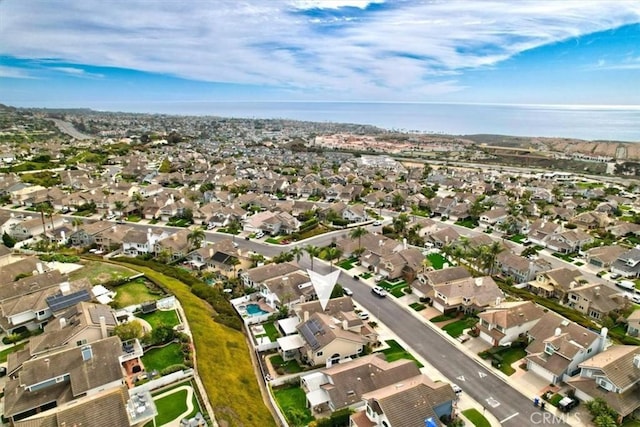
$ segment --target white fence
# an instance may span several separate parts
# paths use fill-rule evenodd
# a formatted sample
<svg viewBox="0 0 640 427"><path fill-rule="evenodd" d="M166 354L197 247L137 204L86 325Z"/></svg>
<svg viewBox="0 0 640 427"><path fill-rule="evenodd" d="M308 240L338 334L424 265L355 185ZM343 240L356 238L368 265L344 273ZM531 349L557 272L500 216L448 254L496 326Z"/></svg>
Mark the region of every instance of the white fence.
<svg viewBox="0 0 640 427"><path fill-rule="evenodd" d="M135 387L129 391L131 395L136 391L151 391L168 385L188 379L192 378L194 374L194 369L186 369L169 374L156 379L151 380L145 383Z"/></svg>

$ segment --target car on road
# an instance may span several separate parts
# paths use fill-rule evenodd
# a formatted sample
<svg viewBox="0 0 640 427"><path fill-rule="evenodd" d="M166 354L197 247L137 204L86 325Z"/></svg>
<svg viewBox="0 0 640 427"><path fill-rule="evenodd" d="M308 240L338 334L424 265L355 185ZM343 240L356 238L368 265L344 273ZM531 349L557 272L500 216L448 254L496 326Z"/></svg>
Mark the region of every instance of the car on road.
<svg viewBox="0 0 640 427"><path fill-rule="evenodd" d="M353 295L353 291L349 288L347 287L343 287L342 290L343 290L343 294L348 296L352 296Z"/></svg>
<svg viewBox="0 0 640 427"><path fill-rule="evenodd" d="M376 287L372 288L372 293L380 297L386 297L387 293L387 291L383 288L379 286L374 286Z"/></svg>
<svg viewBox="0 0 640 427"><path fill-rule="evenodd" d="M461 387L454 383L451 383L451 386L455 394L458 395L461 393L462 393L462 391Z"/></svg>
<svg viewBox="0 0 640 427"><path fill-rule="evenodd" d="M372 225L375 226L381 226L382 224L382 222L378 220L374 221Z"/></svg>

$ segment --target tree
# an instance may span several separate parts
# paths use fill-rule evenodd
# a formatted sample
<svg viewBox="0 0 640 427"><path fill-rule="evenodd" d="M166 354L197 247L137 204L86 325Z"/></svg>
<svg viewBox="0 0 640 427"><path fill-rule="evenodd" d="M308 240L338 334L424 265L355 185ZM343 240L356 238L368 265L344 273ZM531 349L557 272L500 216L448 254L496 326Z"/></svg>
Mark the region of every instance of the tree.
<svg viewBox="0 0 640 427"><path fill-rule="evenodd" d="M339 259L342 253L343 252L339 249L335 247L331 247L327 249L327 257L330 261L330 270L333 271L333 262L335 259Z"/></svg>
<svg viewBox="0 0 640 427"><path fill-rule="evenodd" d="M407 214L403 213L394 218L393 222L393 226L394 230L397 234L401 234L405 231L407 223L409 222L409 218Z"/></svg>
<svg viewBox="0 0 640 427"><path fill-rule="evenodd" d="M405 200L402 194L398 192L397 192L393 194L392 203L393 206L397 208L403 205L405 201Z"/></svg>
<svg viewBox="0 0 640 427"><path fill-rule="evenodd" d="M118 215L121 219L123 215L123 211L125 207L125 203L123 201L119 200L117 200L114 204L115 206L116 211L117 209Z"/></svg>
<svg viewBox="0 0 640 427"><path fill-rule="evenodd" d="M141 323L135 320L134 320L118 325L114 328L114 333L123 341L134 339L140 339L143 335L143 327Z"/></svg>
<svg viewBox="0 0 640 427"><path fill-rule="evenodd" d="M79 226L82 225L83 225L83 223L82 219L78 217L74 217L71 222L72 226L73 226L75 231L77 231Z"/></svg>
<svg viewBox="0 0 640 427"><path fill-rule="evenodd" d="M43 202L36 205L36 211L40 213L41 217L42 224L43 230L42 235L46 234L45 213L50 212L48 211L52 208L51 207L48 203Z"/></svg>
<svg viewBox="0 0 640 427"><path fill-rule="evenodd" d="M484 265L489 271L489 275L493 274L495 267L496 261L498 254L502 252L504 248L500 242L496 241L485 247L484 256Z"/></svg>
<svg viewBox="0 0 640 427"><path fill-rule="evenodd" d="M192 249L198 249L201 247L202 243L206 238L205 232L202 227L197 227L190 232L187 236L187 240L190 244Z"/></svg>
<svg viewBox="0 0 640 427"><path fill-rule="evenodd" d="M296 246L290 250L291 253L295 258L297 262L299 262L303 255L303 249L297 246Z"/></svg>
<svg viewBox="0 0 640 427"><path fill-rule="evenodd" d="M138 216L142 217L141 205L144 200L143 196L138 192L134 192L132 196L131 197L131 202L134 206L137 214L138 214Z"/></svg>
<svg viewBox="0 0 640 427"><path fill-rule="evenodd" d="M2 236L2 240L4 245L9 248L13 248L15 246L16 242L16 240L11 236L5 232L4 232Z"/></svg>
<svg viewBox="0 0 640 427"><path fill-rule="evenodd" d="M307 245L304 249L308 254L310 258L311 264L311 269L313 272L314 268L314 258L318 256L320 253L320 249L317 247L313 245Z"/></svg>
<svg viewBox="0 0 640 427"><path fill-rule="evenodd" d="M362 250L361 249L361 237L367 234L368 234L368 230L364 228L359 226L351 231L349 235L351 239L358 239L358 251Z"/></svg>

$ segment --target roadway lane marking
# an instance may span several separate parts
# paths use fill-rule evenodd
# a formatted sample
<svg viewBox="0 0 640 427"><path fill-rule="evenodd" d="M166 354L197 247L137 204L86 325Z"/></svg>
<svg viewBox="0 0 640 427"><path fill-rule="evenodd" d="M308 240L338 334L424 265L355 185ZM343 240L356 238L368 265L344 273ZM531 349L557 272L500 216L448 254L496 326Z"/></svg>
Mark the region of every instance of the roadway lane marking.
<svg viewBox="0 0 640 427"><path fill-rule="evenodd" d="M457 379L464 382L465 381L466 381L465 377L461 375L461 376L456 377L456 379Z"/></svg>
<svg viewBox="0 0 640 427"><path fill-rule="evenodd" d="M479 371L478 373L480 378L484 378L488 375L484 373Z"/></svg>
<svg viewBox="0 0 640 427"><path fill-rule="evenodd" d="M500 402L499 402L495 399L493 397L489 397L486 401L492 408L495 408L500 405Z"/></svg>
<svg viewBox="0 0 640 427"><path fill-rule="evenodd" d="M511 419L519 415L519 412L517 412L507 417L500 421L498 422L501 424L502 424Z"/></svg>

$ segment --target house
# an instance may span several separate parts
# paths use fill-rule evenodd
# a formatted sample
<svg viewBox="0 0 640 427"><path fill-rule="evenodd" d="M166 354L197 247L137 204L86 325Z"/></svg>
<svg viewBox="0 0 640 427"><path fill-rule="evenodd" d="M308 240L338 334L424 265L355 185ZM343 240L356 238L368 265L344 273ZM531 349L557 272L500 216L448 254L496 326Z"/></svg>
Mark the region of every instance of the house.
<svg viewBox="0 0 640 427"><path fill-rule="evenodd" d="M526 301L527 302L502 303L483 312L478 315L480 320L478 324L479 337L493 346L504 346L509 345L525 334L541 319L545 311L532 302Z"/></svg>
<svg viewBox="0 0 640 427"><path fill-rule="evenodd" d="M263 231L272 235L285 234L289 234L298 230L300 226L300 222L290 214L285 212L277 212L265 211L263 212L259 212L247 218L243 224L243 230L250 233L261 231Z"/></svg>
<svg viewBox="0 0 640 427"><path fill-rule="evenodd" d="M554 312L549 311L533 326L527 334L529 344L526 349L527 369L552 384L557 384L578 373L580 363L593 356L605 350L607 343L607 329L603 328L600 335L564 318Z"/></svg>
<svg viewBox="0 0 640 427"><path fill-rule="evenodd" d="M548 298L556 298L562 302L565 300L566 294L570 289L586 282L579 270L562 267L555 269L538 273L535 279L527 284L533 292Z"/></svg>
<svg viewBox="0 0 640 427"><path fill-rule="evenodd" d="M640 336L640 310L635 310L628 316L627 321L628 322L627 327L627 334L634 337Z"/></svg>
<svg viewBox="0 0 640 427"><path fill-rule="evenodd" d="M635 278L640 277L640 249L636 248L632 248L622 254L615 260L611 266L611 272L627 278Z"/></svg>
<svg viewBox="0 0 640 427"><path fill-rule="evenodd" d="M156 256L164 252L168 253L170 257L170 260L174 261L185 257L191 249L191 243L189 240L189 234L192 232L188 229L182 229L170 235L156 241L153 250Z"/></svg>
<svg viewBox="0 0 640 427"><path fill-rule="evenodd" d="M575 390L575 396L581 400L588 401L597 398L603 399L619 416L618 422L640 408L640 347L628 345L613 345L606 350L586 360L579 365L580 373L568 380L567 384Z"/></svg>
<svg viewBox="0 0 640 427"><path fill-rule="evenodd" d="M87 302L80 302L60 314L55 319L44 326L44 333L31 337L24 349L10 354L8 358L8 374L10 375L18 369L24 361L53 352L92 343L99 340L107 338L112 335L115 327L118 323L114 312L109 306Z"/></svg>
<svg viewBox="0 0 640 427"><path fill-rule="evenodd" d="M45 218L37 217L30 217L18 223L11 224L7 232L10 236L19 241L51 232L56 229L64 225L65 221L63 217L59 215L55 215L51 217L45 216Z"/></svg>
<svg viewBox="0 0 640 427"><path fill-rule="evenodd" d="M500 304L504 298L504 294L490 276L473 278L465 278L432 286L433 290L433 307L442 313L454 311L462 311L466 313L471 313L481 311L493 306Z"/></svg>
<svg viewBox="0 0 640 427"><path fill-rule="evenodd" d="M609 246L601 246L592 248L586 251L586 260L588 264L595 266L599 268L608 269L623 253L627 252L628 249L622 246L616 245Z"/></svg>
<svg viewBox="0 0 640 427"><path fill-rule="evenodd" d="M4 401L4 416L14 422L36 415L43 416L50 410L63 406L72 401L111 389L121 387L123 383L123 370L118 356L123 352L122 343L118 337L114 336L85 345L77 346L41 357L25 361L20 368L6 383Z"/></svg>
<svg viewBox="0 0 640 427"><path fill-rule="evenodd" d="M353 357L357 357L363 354L366 345L371 343L371 340L363 336L359 333L344 328L343 323L331 316L321 313L314 313L310 315L308 320L304 321L296 327L305 344L300 350L301 362L311 366L327 365L328 367L343 360Z"/></svg>
<svg viewBox="0 0 640 427"><path fill-rule="evenodd" d="M374 353L347 362L335 364L328 368L300 377L301 385L306 394L307 406L314 411L323 411L327 410L334 412L345 408L358 409L364 406L362 398L364 394L420 375L420 371L415 362L403 359L388 363L382 353Z"/></svg>
<svg viewBox="0 0 640 427"><path fill-rule="evenodd" d="M510 251L501 251L496 258L496 262L499 272L506 277L511 277L515 283L525 283L534 279L539 272L547 271L551 269L551 264L543 259L539 258L535 260L531 260L527 258L517 255Z"/></svg>
<svg viewBox="0 0 640 427"><path fill-rule="evenodd" d="M452 227L447 227L440 230L434 232L429 235L429 238L434 245L438 248L441 248L447 245L451 244L460 238L460 234Z"/></svg>
<svg viewBox="0 0 640 427"><path fill-rule="evenodd" d="M621 292L600 284L586 284L586 285L575 287L568 290L566 300L568 306L575 309L597 321L603 319L609 313L624 306L624 297Z"/></svg>
<svg viewBox="0 0 640 427"><path fill-rule="evenodd" d="M156 243L160 240L170 236L164 229L154 229L148 228L147 231L132 228L128 230L123 237L122 242L122 250L125 255L135 256L154 253Z"/></svg>
<svg viewBox="0 0 640 427"><path fill-rule="evenodd" d="M292 263L286 263L274 264L272 263L257 267L241 273L240 277L245 288L258 288L267 281L271 279L295 272L301 270L298 266Z"/></svg>
<svg viewBox="0 0 640 427"><path fill-rule="evenodd" d="M570 222L576 225L580 228L588 230L591 230L603 228L609 225L611 221L607 214L590 211L591 212L584 212L573 217Z"/></svg>
<svg viewBox="0 0 640 427"><path fill-rule="evenodd" d="M388 279L394 280L406 276L409 283L413 281L419 271L422 271L423 267L424 256L420 250L413 248L407 248L381 258L378 268L378 273Z"/></svg>
<svg viewBox="0 0 640 427"><path fill-rule="evenodd" d="M365 409L350 416L350 427L380 427L437 426L445 425L439 420L452 418L453 412L453 403L457 398L450 384L442 382L434 382L424 375L420 375L413 378L364 394L362 399L366 402Z"/></svg>
<svg viewBox="0 0 640 427"><path fill-rule="evenodd" d="M562 226L553 222L549 221L545 219L541 219L533 222L530 226L530 230L527 237L529 241L536 245L545 246L547 241L549 237L562 232Z"/></svg>
<svg viewBox="0 0 640 427"><path fill-rule="evenodd" d="M495 207L492 209L484 212L480 214L478 222L479 225L484 228L489 228L491 227L496 228L500 224L505 221L509 214L507 210L503 207Z"/></svg>

